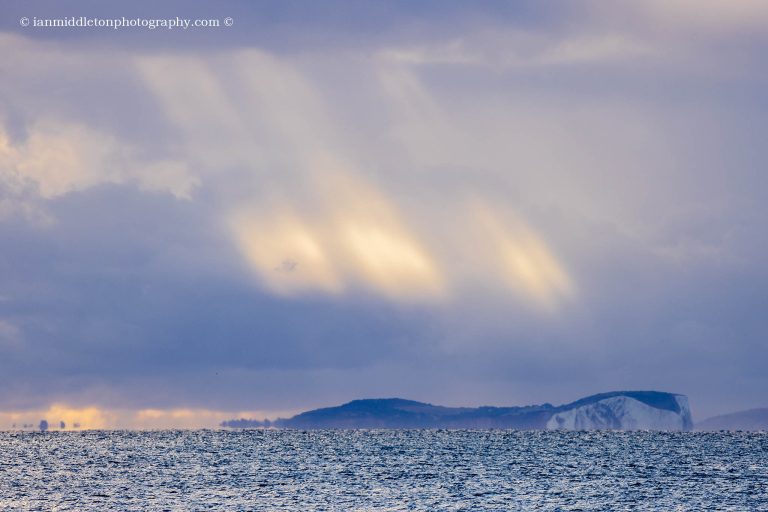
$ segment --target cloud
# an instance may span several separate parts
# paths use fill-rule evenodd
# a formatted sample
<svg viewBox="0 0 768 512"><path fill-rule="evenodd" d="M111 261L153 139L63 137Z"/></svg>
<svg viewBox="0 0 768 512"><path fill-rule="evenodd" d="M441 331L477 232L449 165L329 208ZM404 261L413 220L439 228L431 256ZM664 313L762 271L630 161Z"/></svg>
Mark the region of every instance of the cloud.
<svg viewBox="0 0 768 512"><path fill-rule="evenodd" d="M685 0L672 4L657 0L630 5L630 11L643 17L643 21L654 26L666 26L674 30L702 32L712 35L729 35L760 34L768 24L768 7L761 0L737 0L730 2L721 2L714 0L695 1L691 0ZM605 5L601 7L615 13L615 7Z"/></svg>
<svg viewBox="0 0 768 512"><path fill-rule="evenodd" d="M247 166L251 181L266 180L271 184L268 194L258 190L238 200L244 205L234 208L228 221L234 240L267 288L282 294L322 291L335 295L361 286L393 298L415 297L440 298L450 294L446 273L466 264L449 255L436 253L442 245L460 246L465 236L481 237L481 230L468 225L467 231L444 232L431 238L448 238L434 242L405 221L414 217L405 205L392 201L386 175L376 187L364 177L371 172L362 164L331 112L333 106L320 93L320 88L296 68L262 52L248 50L230 55L219 54L205 59L147 59L139 63L139 70L168 109L168 114L179 129L185 131L189 153L202 166ZM422 88L412 77L400 75L413 83L402 93L391 97L398 108L407 105L419 112L430 112L430 117L417 122L430 124L410 130L429 135L439 128L442 115L426 91L416 92L417 98L403 97ZM248 87L227 95L212 69L224 69L239 76ZM518 292L531 292L539 301L546 292L528 279L528 286L513 285ZM296 262L292 272L282 272L284 261ZM386 88L394 76L388 71L382 75ZM423 142L407 135L410 147ZM540 254L553 258L542 244ZM462 208L462 198L457 198L456 208ZM198 80L179 79L193 74ZM446 136L461 138L445 129ZM419 151L429 147L428 143L421 143ZM461 277L471 281L471 273Z"/></svg>
<svg viewBox="0 0 768 512"><path fill-rule="evenodd" d="M652 55L656 50L650 45L628 33L613 33L582 35L543 34L520 30L479 30L461 39L435 42L419 46L388 49L381 53L381 58L408 65L449 65L483 67L499 72L512 69L539 68L582 65L619 63Z"/></svg>
<svg viewBox="0 0 768 512"><path fill-rule="evenodd" d="M22 343L20 330L10 320L0 319L0 344L5 347L9 347L12 349L16 349L20 348Z"/></svg>
<svg viewBox="0 0 768 512"><path fill-rule="evenodd" d="M251 212L240 212L235 214L232 221L234 234L247 259L270 287L279 292L297 292L304 289L325 291L336 294L350 287L365 286L394 298L402 296L439 295L442 291L442 279L433 259L417 241L385 198L357 179L349 177L333 177L335 171L327 170L317 188L325 201L321 211L304 220L299 219L294 215ZM283 272L285 261L292 262L291 272Z"/></svg>
<svg viewBox="0 0 768 512"><path fill-rule="evenodd" d="M45 412L52 404L78 411L94 407L93 424L190 425L224 411L299 409L364 396L397 394L450 404L556 402L611 388L656 387L687 393L706 409L758 404L767 386L757 363L764 352L766 268L764 134L763 41L756 30L763 15L744 4L702 4L701 9L646 3L621 11L601 3L579 9L457 3L414 12L397 3L379 7L378 17L363 3L357 19L323 18L258 6L243 8L232 32L186 34L20 32L17 25L0 35L5 51L0 62L0 224L0 369L10 382L0 392L0 410Z"/></svg>
<svg viewBox="0 0 768 512"><path fill-rule="evenodd" d="M554 307L558 299L572 295L575 290L570 277L543 241L520 220L512 217L505 223L499 222L499 216L481 206L476 208L475 213L484 236L475 247L481 247L484 239L490 240L485 253L497 255L498 266L503 269L503 275L512 287L518 290L524 295L529 295L546 306Z"/></svg>
<svg viewBox="0 0 768 512"><path fill-rule="evenodd" d="M123 146L113 138L81 125L69 125L45 123L31 127L23 144L12 144L6 133L0 133L0 161L5 175L31 183L43 198L49 198L106 183L136 182L142 189L168 191L178 198L189 199L199 181L190 175L182 162L165 161L145 162L130 159L131 148Z"/></svg>
<svg viewBox="0 0 768 512"><path fill-rule="evenodd" d="M0 141L0 156L4 168L17 173L21 178L33 181L43 197L51 197L79 189L85 188L114 179L104 172L104 168L109 168L107 157L112 151L113 142L99 133L82 126L70 126L68 127L43 127L33 129L23 145L13 147L5 134Z"/></svg>

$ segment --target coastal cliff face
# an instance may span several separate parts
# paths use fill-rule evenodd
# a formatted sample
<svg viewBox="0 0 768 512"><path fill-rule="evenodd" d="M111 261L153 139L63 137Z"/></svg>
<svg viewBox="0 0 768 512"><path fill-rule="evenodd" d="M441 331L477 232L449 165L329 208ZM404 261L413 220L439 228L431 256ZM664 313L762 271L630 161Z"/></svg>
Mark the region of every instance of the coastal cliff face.
<svg viewBox="0 0 768 512"><path fill-rule="evenodd" d="M585 430L600 430L604 429L621 430L643 430L686 431L692 429L692 420L687 397L683 395L674 395L673 398L676 403L677 407L662 408L625 395L619 395L602 399L556 413L546 422L546 429Z"/></svg>
<svg viewBox="0 0 768 512"><path fill-rule="evenodd" d="M235 428L346 429L422 429L426 428L469 429L517 429L521 430L544 429L587 430L609 429L618 430L692 430L692 420L687 398L683 395L654 391L620 391L594 395L560 406L545 404L520 407L446 407L396 398L356 400L339 406L307 411L291 418L261 421L245 419L224 421L221 426Z"/></svg>

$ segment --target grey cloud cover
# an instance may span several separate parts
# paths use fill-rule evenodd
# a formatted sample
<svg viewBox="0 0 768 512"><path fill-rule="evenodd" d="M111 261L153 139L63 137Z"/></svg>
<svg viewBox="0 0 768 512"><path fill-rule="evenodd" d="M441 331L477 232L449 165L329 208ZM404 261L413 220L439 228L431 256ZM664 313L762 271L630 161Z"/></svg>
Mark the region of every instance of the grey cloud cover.
<svg viewBox="0 0 768 512"><path fill-rule="evenodd" d="M558 403L607 389L652 388L687 393L698 416L764 405L768 284L766 220L765 82L766 10L759 1L686 3L671 8L655 2L542 4L535 2L324 2L183 4L5 3L0 19L0 369L0 411L43 409L51 404L139 409L296 410L364 396L398 396L452 405ZM21 29L18 17L55 15L234 17L233 30L182 31ZM284 260L296 262L292 272L275 272Z"/></svg>

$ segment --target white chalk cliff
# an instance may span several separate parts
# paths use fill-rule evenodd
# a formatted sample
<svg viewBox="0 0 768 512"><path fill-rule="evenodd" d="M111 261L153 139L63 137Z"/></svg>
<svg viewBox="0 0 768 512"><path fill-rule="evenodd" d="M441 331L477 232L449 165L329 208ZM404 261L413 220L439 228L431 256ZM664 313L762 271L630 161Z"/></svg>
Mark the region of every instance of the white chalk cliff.
<svg viewBox="0 0 768 512"><path fill-rule="evenodd" d="M655 407L632 397L620 395L609 397L556 413L546 422L546 429L583 430L601 430L605 429L620 430L652 430L675 431L690 430L692 424L690 410L687 397L683 395L673 395L677 405L674 409Z"/></svg>

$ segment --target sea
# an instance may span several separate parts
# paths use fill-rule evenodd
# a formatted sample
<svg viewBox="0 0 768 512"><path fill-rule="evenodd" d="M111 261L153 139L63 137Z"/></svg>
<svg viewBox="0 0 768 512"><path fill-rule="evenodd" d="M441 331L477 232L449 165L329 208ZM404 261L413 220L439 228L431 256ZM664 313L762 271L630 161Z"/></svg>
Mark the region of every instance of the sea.
<svg viewBox="0 0 768 512"><path fill-rule="evenodd" d="M591 431L585 432L481 430L337 430L315 431L275 430L170 430L148 431L0 432L0 510L167 511L225 510L230 511L614 511L632 510L691 511L768 511L768 433L682 433Z"/></svg>

